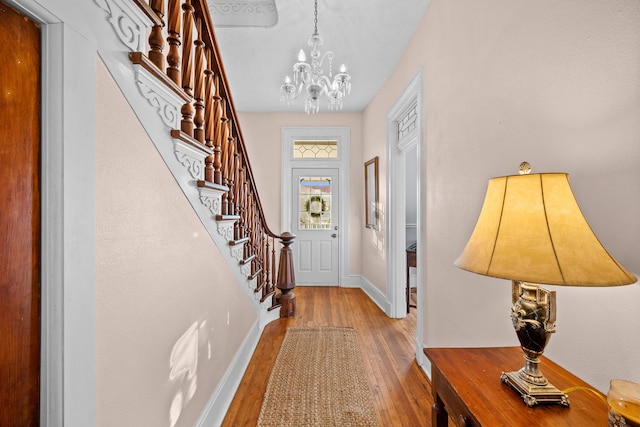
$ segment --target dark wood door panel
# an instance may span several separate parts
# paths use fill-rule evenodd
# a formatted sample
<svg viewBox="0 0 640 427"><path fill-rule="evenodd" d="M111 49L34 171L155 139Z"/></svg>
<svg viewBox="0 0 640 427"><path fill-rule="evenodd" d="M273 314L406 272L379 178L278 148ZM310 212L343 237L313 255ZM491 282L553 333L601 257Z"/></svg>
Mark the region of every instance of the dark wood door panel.
<svg viewBox="0 0 640 427"><path fill-rule="evenodd" d="M2 240L0 247L0 426L35 426L39 425L40 327L40 187L39 172L40 150L40 31L34 22L0 2L0 104L0 236Z"/></svg>

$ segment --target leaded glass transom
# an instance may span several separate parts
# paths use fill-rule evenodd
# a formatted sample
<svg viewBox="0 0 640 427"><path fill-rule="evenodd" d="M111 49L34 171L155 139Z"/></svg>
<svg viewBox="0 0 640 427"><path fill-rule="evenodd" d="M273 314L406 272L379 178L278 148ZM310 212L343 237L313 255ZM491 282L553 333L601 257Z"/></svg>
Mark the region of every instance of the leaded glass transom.
<svg viewBox="0 0 640 427"><path fill-rule="evenodd" d="M294 141L293 148L293 157L296 159L338 159L338 141Z"/></svg>
<svg viewBox="0 0 640 427"><path fill-rule="evenodd" d="M414 104L407 112L398 122L398 140L401 140L409 134L416 128L417 124L417 104Z"/></svg>

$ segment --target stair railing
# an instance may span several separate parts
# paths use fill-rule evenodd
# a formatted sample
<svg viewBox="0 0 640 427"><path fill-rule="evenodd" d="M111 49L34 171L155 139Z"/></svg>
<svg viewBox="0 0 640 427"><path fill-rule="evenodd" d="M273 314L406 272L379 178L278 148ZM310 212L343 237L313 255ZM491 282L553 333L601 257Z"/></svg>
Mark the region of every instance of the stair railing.
<svg viewBox="0 0 640 427"><path fill-rule="evenodd" d="M153 22L148 39L148 53L136 52L130 54L130 61L143 67L181 97L184 101L181 111L180 129L171 130L172 137L179 139L206 154L203 180L198 180L198 186L223 191L220 208L216 221L234 221L233 232L229 242L231 246L243 245L239 263L249 269L249 280L255 280L255 293L261 293L261 303L273 297L271 309L280 307L280 317L295 316L295 294L291 292L295 285L291 246L295 236L288 232L278 235L270 230L267 224L225 73L206 0L132 0ZM276 271L276 238L282 246ZM275 296L277 287L282 292Z"/></svg>

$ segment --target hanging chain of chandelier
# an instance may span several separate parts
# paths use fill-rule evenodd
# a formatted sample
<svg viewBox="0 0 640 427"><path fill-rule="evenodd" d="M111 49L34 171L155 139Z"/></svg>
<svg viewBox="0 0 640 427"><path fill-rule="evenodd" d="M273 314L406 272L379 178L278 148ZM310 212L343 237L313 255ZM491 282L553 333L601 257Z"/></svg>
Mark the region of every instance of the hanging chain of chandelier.
<svg viewBox="0 0 640 427"><path fill-rule="evenodd" d="M335 54L330 50L322 54L319 49L323 43L322 37L318 33L317 25L318 21L317 14L317 0L315 0L314 32L307 42L311 49L311 63L306 62L305 52L302 48L298 54L298 61L293 66L293 83L290 77L286 76L284 83L280 88L281 102L291 105L305 92L305 113L319 113L319 100L323 95L327 96L329 111L341 110L343 106L343 100L351 92L351 77L346 71L345 64L341 65L339 73L334 76L332 72L332 62ZM324 74L323 62L328 60L328 76Z"/></svg>

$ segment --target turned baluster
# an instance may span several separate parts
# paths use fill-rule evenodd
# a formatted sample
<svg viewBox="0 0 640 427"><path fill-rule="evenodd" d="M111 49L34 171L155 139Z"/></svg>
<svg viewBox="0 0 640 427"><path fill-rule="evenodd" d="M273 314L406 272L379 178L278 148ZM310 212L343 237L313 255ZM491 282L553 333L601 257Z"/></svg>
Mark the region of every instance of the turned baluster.
<svg viewBox="0 0 640 427"><path fill-rule="evenodd" d="M242 162L241 157L237 151L236 153L236 163L238 178L237 186L236 191L236 202L238 215L240 216L240 220L238 222L238 230L239 238L247 237L246 230L246 221L244 200L245 176L245 171L242 166Z"/></svg>
<svg viewBox="0 0 640 427"><path fill-rule="evenodd" d="M262 260L260 257L261 252L259 244L259 237L257 231L257 223L255 213L251 200L248 196L245 202L249 209L249 215L246 216L251 220L249 231L253 243L252 246L252 252L256 255L258 268L262 268Z"/></svg>
<svg viewBox="0 0 640 427"><path fill-rule="evenodd" d="M228 130L229 132L228 124L225 116L221 120L221 124L219 136L220 146L221 144L221 158L222 162L221 169L221 174L222 184L229 187L229 164L231 155L230 148L230 142L228 136ZM222 212L227 215L230 215L229 202L229 190L222 195ZM223 112L224 114L224 107Z"/></svg>
<svg viewBox="0 0 640 427"><path fill-rule="evenodd" d="M250 210L248 218L249 217L251 221L251 225L249 233L253 242L252 247L253 252L256 257L256 265L258 270L262 269L263 265L262 260L262 251L260 245L261 243L257 228L257 220L253 204L251 202L251 198L247 198L246 203Z"/></svg>
<svg viewBox="0 0 640 427"><path fill-rule="evenodd" d="M180 60L181 60L179 48L181 44L180 37L181 14L180 9L180 0L169 0L168 7L168 34L167 41L169 45L169 51L167 55L167 67L166 74L176 85L180 85L181 81L180 70Z"/></svg>
<svg viewBox="0 0 640 427"><path fill-rule="evenodd" d="M183 16L183 32L182 37L183 41L182 58L182 87L186 95L193 96L193 15L194 9L191 4L191 0L187 0L182 4ZM194 125L193 120L194 109L191 102L186 102L182 107L181 112L182 116L181 125L181 131L189 136L193 137L193 129Z"/></svg>
<svg viewBox="0 0 640 427"><path fill-rule="evenodd" d="M222 130L222 118L224 115L224 105L219 95L219 79L218 75L215 75L213 81L213 106L214 112L212 129L214 145L214 158L213 162L214 174L214 183L219 184L223 184L221 171L222 163L222 152L221 147L222 141L220 137Z"/></svg>
<svg viewBox="0 0 640 427"><path fill-rule="evenodd" d="M234 197L235 193L235 150L236 148L234 139L230 137L228 141L229 152L227 160L227 186L229 190L227 192L227 211L229 215L235 215L235 201Z"/></svg>
<svg viewBox="0 0 640 427"><path fill-rule="evenodd" d="M265 246L264 248L265 241L265 237L259 228L257 224L255 226L255 235L257 236L258 242L257 247L258 253L257 257L259 261L258 267L260 271L259 276L261 285L265 283L266 266L265 259Z"/></svg>
<svg viewBox="0 0 640 427"><path fill-rule="evenodd" d="M213 93L214 89L213 72L211 68L211 49L205 47L205 52L206 64L204 72L205 80L205 121L204 125L205 129L205 145L212 150L214 154L206 157L205 162L205 180L209 182L214 182L214 172L215 154L214 131L215 127L214 116L214 100Z"/></svg>
<svg viewBox="0 0 640 427"><path fill-rule="evenodd" d="M276 258L275 239L276 238L272 237L271 242L272 242L271 249L271 279L269 284L270 288L270 292L274 290L275 290L276 280L277 282L276 273Z"/></svg>
<svg viewBox="0 0 640 427"><path fill-rule="evenodd" d="M202 39L203 25L203 21L201 17L196 17L196 40L194 41L195 49L195 67L194 74L195 78L194 93L194 103L195 113L193 121L194 129L194 138L201 143L205 143L205 131L204 127L205 119L205 86L204 81L205 75L204 64L205 54L204 49L205 45Z"/></svg>
<svg viewBox="0 0 640 427"><path fill-rule="evenodd" d="M252 243L252 253L255 257L254 258L254 272L259 270L262 266L262 262L260 246L259 237L256 233L256 228L255 219L251 210L250 211L250 216L248 217L250 221L249 236ZM261 283L260 279L257 280Z"/></svg>
<svg viewBox="0 0 640 427"><path fill-rule="evenodd" d="M270 251L269 236L265 240L264 265L265 267L264 275L265 285L269 288L267 292L270 292L271 284L271 274L270 255Z"/></svg>
<svg viewBox="0 0 640 427"><path fill-rule="evenodd" d="M153 26L148 39L150 49L148 55L151 62L160 70L164 70L164 56L163 52L164 48L164 38L162 30L164 24L163 20L164 16L164 0L150 0L149 4L151 8L158 17L162 24L156 24Z"/></svg>
<svg viewBox="0 0 640 427"><path fill-rule="evenodd" d="M235 230L236 238L239 239L243 238L242 229L243 220L240 203L241 199L242 179L240 164L240 156L238 151L240 147L238 145L238 139L234 137L233 142L235 147L232 165L234 181L234 187L232 193L232 203L234 215L238 215L239 217L235 224Z"/></svg>
<svg viewBox="0 0 640 427"><path fill-rule="evenodd" d="M266 284L265 279L267 272L267 265L265 255L264 257L265 251L265 242L267 239L256 224L256 233L260 238L260 247L259 245L260 251L260 284Z"/></svg>

